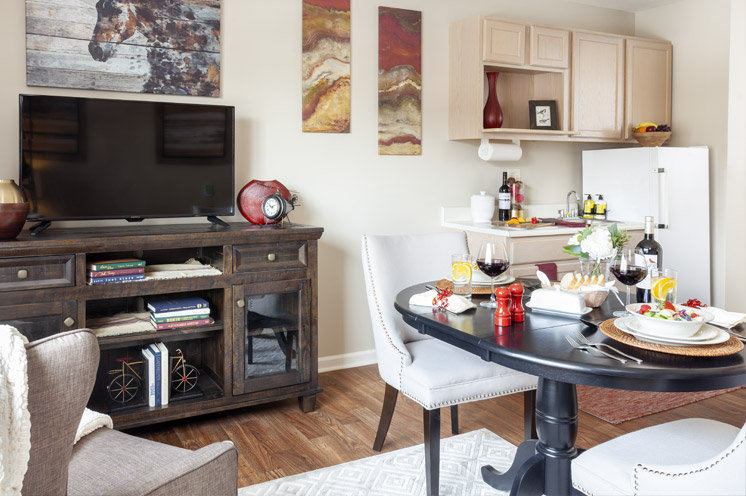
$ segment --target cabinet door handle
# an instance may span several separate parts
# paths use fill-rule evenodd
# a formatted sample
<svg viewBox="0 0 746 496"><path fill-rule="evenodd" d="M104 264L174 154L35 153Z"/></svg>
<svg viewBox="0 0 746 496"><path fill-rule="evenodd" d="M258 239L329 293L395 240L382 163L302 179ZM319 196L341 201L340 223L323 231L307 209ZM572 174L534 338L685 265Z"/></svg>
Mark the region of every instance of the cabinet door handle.
<svg viewBox="0 0 746 496"><path fill-rule="evenodd" d="M271 253L267 255L268 261L275 261L276 257L277 256L273 253Z"/></svg>
<svg viewBox="0 0 746 496"><path fill-rule="evenodd" d="M71 327L75 324L75 320L71 317L68 317L64 319L63 324L67 327Z"/></svg>
<svg viewBox="0 0 746 496"><path fill-rule="evenodd" d="M237 300L236 304L239 308L243 308L245 305L245 301L242 299L238 300Z"/></svg>
<svg viewBox="0 0 746 496"><path fill-rule="evenodd" d="M28 276L28 271L25 269L19 269L17 273L17 277L20 279L26 279Z"/></svg>

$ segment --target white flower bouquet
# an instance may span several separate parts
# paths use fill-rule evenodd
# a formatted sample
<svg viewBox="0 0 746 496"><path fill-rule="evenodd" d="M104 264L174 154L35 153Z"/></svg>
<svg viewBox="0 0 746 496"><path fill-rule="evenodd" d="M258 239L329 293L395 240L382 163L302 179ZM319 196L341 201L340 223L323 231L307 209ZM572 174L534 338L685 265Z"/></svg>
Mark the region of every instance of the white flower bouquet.
<svg viewBox="0 0 746 496"><path fill-rule="evenodd" d="M601 264L610 262L616 256L617 252L630 239L625 229L619 230L616 224L611 224L609 227L593 225L587 227L570 237L567 245L563 247L563 252L569 254L576 256L582 259L587 259L591 264L590 275L599 275L602 273Z"/></svg>

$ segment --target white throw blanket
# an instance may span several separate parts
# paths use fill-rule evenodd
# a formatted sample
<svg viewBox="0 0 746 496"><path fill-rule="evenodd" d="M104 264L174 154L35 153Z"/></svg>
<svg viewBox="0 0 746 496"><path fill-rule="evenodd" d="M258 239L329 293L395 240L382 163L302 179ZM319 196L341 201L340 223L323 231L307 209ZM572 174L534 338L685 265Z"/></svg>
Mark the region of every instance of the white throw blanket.
<svg viewBox="0 0 746 496"><path fill-rule="evenodd" d="M6 325L0 325L0 496L20 496L23 482L28 465L30 450L31 425L28 407L28 388L27 359L25 346L27 339L14 328ZM112 419L107 415L95 412L86 408L79 424L74 442L78 443L79 439L101 427L113 428Z"/></svg>
<svg viewBox="0 0 746 496"><path fill-rule="evenodd" d="M30 448L30 435L31 426L28 402L27 365L25 345L27 339L11 326L0 325L0 495L20 495L24 477L28 464Z"/></svg>
<svg viewBox="0 0 746 496"><path fill-rule="evenodd" d="M113 423L111 417L108 415L93 411L87 408L86 407L77 430L74 442L75 445L82 437L91 433L97 429L102 427L113 428Z"/></svg>

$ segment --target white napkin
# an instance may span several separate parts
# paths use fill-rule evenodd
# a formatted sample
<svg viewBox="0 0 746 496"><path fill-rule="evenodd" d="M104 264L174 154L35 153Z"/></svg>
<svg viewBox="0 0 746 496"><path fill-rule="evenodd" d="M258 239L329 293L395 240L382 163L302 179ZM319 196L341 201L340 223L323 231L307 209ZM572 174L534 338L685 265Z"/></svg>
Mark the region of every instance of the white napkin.
<svg viewBox="0 0 746 496"><path fill-rule="evenodd" d="M735 326L738 323L746 319L746 313L729 312L725 310L714 307L703 307L702 310L711 313L714 317L712 324L728 328Z"/></svg>
<svg viewBox="0 0 746 496"><path fill-rule="evenodd" d="M447 298L448 303L445 309L453 313L461 313L472 308L476 308L476 305L466 298L459 295L452 295ZM409 301L410 305L434 307L433 300L438 293L434 290L429 290L425 292L413 295Z"/></svg>

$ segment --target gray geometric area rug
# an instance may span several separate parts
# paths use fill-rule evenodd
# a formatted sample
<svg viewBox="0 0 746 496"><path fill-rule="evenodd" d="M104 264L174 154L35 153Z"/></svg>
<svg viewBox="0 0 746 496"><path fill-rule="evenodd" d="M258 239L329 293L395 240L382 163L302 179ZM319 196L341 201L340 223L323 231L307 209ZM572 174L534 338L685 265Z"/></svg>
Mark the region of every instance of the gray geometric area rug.
<svg viewBox="0 0 746 496"><path fill-rule="evenodd" d="M238 496L417 496L426 494L424 447L419 445L283 478L239 489ZM489 487L482 481L481 466L488 464L503 472L508 469L515 455L516 447L485 428L441 440L440 481L440 496L492 496L509 494Z"/></svg>

